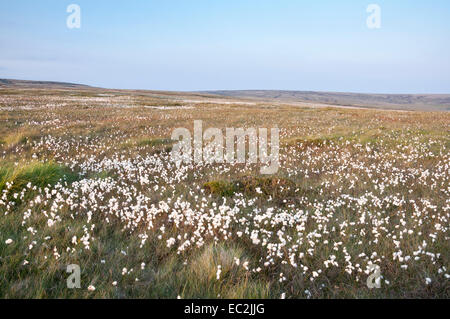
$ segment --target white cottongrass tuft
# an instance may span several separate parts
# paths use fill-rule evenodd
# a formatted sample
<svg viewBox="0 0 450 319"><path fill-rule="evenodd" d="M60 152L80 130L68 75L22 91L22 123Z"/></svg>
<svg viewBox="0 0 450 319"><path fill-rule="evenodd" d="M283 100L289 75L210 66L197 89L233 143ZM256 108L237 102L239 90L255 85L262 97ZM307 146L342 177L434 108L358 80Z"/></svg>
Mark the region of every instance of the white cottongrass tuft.
<svg viewBox="0 0 450 319"><path fill-rule="evenodd" d="M216 275L216 279L218 280L220 279L221 271L222 273L221 265L218 265Z"/></svg>

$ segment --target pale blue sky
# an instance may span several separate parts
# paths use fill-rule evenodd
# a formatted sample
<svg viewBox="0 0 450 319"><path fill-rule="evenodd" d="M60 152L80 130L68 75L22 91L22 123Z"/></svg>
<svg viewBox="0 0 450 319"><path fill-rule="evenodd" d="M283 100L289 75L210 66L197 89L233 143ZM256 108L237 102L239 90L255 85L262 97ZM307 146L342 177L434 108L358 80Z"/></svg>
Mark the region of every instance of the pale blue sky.
<svg viewBox="0 0 450 319"><path fill-rule="evenodd" d="M160 1L138 0L120 1L92 0L0 0L0 78L66 81L113 88L159 89L170 90L253 89L274 89L397 93L450 93L450 1L374 0L318 0L314 1L288 0L208 0ZM382 10L380 30L368 29L366 7L372 3L378 3ZM81 29L68 29L66 8L71 2L81 6Z"/></svg>

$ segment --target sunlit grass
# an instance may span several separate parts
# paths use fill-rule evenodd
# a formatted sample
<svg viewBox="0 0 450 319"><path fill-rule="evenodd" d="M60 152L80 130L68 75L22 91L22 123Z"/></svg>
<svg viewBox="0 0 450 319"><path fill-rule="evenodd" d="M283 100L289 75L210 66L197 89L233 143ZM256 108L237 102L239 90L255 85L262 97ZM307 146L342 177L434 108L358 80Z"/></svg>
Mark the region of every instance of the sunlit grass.
<svg viewBox="0 0 450 319"><path fill-rule="evenodd" d="M56 91L20 92L11 91L0 92L0 107L14 106L14 110L0 110L0 297L13 298L280 298L283 293L288 298L396 298L401 297L448 298L449 294L449 180L448 170L450 139L448 132L450 117L448 113L403 112L284 106L184 102L194 98L160 92L147 95L97 92ZM261 176L256 165L230 164L175 165L170 162L171 132L176 127L192 128L194 119L202 120L205 127L280 127L281 168L275 175ZM380 265L383 277L381 289L368 290L366 268L370 262ZM66 267L70 264L80 264L82 289L68 289ZM191 106L187 109L150 109L150 106ZM87 291L89 285L96 286L95 291Z"/></svg>

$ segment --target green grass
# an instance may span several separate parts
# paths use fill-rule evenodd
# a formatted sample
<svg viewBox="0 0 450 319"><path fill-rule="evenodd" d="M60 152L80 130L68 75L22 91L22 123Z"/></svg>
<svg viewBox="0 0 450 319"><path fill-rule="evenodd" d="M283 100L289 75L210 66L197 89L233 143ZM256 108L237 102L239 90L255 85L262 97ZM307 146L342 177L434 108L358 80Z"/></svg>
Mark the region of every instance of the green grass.
<svg viewBox="0 0 450 319"><path fill-rule="evenodd" d="M173 143L174 142L170 139L160 138L146 138L139 140L137 143L138 146L149 146L154 147L164 145L168 145Z"/></svg>
<svg viewBox="0 0 450 319"><path fill-rule="evenodd" d="M220 196L226 197L230 197L234 195L239 189L235 183L230 182L221 180L216 180L218 181L211 181L204 184L204 189L209 193Z"/></svg>
<svg viewBox="0 0 450 319"><path fill-rule="evenodd" d="M78 179L78 175L70 171L67 167L51 162L44 163L36 162L34 163L28 163L16 165L12 164L3 164L0 168L0 191L6 187L6 183L14 183L11 188L12 192L19 192L26 187L29 182L34 186L41 188L54 186L57 182L65 182L70 183Z"/></svg>

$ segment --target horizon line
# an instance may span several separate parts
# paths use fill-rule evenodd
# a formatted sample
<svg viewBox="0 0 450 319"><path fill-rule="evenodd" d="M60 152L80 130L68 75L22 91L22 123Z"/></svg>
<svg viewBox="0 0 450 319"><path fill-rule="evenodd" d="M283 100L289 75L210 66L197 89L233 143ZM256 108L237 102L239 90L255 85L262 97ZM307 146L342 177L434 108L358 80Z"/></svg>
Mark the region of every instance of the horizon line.
<svg viewBox="0 0 450 319"><path fill-rule="evenodd" d="M0 81L12 81L35 82L42 82L50 84L62 84L82 86L92 88L110 90L144 91L158 91L171 92L194 93L228 92L250 91L254 92L259 91L296 92L313 93L327 93L350 94L377 95L450 95L450 92L444 93L402 93L370 92L346 91L321 90L301 89L231 89L208 89L186 90L164 89L135 88L129 88L107 87L81 83L63 80L36 80L13 78L0 78Z"/></svg>

